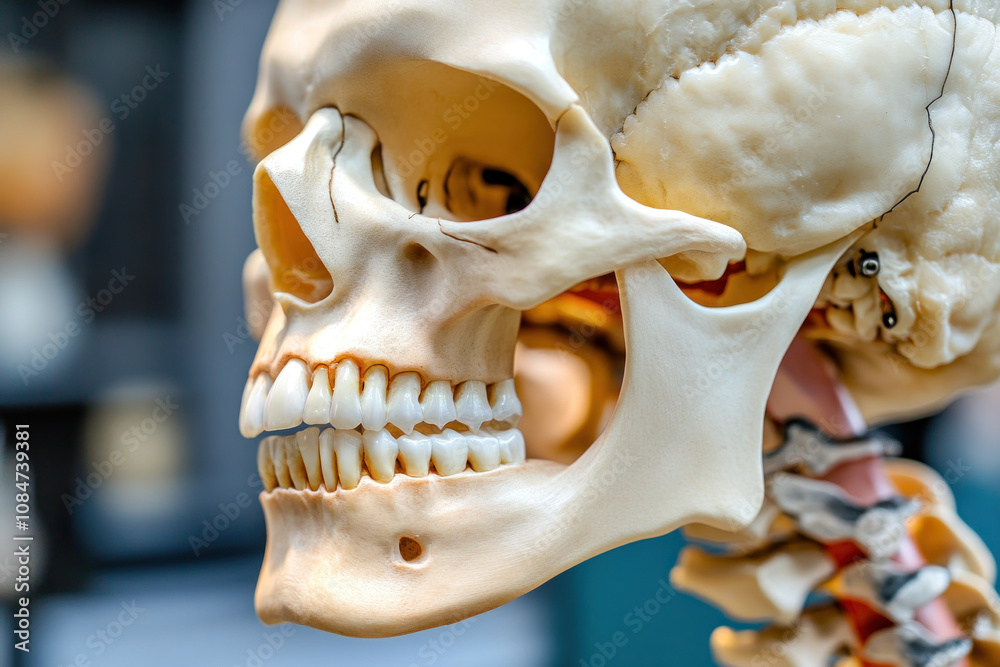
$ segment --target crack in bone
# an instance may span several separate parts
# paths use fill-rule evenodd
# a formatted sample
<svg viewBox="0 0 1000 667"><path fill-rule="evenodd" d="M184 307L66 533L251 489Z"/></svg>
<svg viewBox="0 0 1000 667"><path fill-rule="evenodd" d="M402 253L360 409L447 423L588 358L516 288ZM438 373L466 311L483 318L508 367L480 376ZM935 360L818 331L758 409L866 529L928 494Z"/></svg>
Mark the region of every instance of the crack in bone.
<svg viewBox="0 0 1000 667"><path fill-rule="evenodd" d="M932 166L936 147L937 134L933 124L931 109L933 105L944 97L957 51L958 31L958 16L954 4L955 0L949 0L949 9L953 19L954 25L951 50L949 61L939 95L926 106L927 121L931 137L930 155L926 166L915 189L905 195L891 208L878 218L881 219L894 211L913 195L919 193Z"/></svg>

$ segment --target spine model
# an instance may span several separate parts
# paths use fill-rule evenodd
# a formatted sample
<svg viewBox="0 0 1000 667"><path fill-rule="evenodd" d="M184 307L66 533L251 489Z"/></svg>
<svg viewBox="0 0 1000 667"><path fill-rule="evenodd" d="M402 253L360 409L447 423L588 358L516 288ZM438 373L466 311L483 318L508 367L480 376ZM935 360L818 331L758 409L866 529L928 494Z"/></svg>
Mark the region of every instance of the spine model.
<svg viewBox="0 0 1000 667"><path fill-rule="evenodd" d="M763 629L738 631L722 626L711 635L711 648L718 664L734 667L1000 667L1000 601L995 591L996 563L980 538L957 516L954 499L945 480L924 464L893 457L900 453L899 444L875 432L862 433L853 419L816 411L836 436L801 417L774 418L770 448L765 438L766 497L762 509L748 527L732 532L696 525L685 528L688 537L701 545L685 547L671 576L674 585L717 606L735 620L771 624Z"/></svg>

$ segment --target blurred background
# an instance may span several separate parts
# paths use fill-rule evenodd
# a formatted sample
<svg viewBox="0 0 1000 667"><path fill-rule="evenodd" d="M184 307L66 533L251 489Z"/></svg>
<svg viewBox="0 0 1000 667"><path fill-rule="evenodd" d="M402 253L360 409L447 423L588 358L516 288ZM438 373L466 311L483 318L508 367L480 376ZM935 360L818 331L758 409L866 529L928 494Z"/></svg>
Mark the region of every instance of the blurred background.
<svg viewBox="0 0 1000 667"><path fill-rule="evenodd" d="M322 658L334 664L417 665L710 665L708 635L724 618L705 604L679 594L657 608L610 661L602 657L597 646L627 627L625 618L657 596L683 542L679 534L637 543L585 563L514 603L454 626L391 640L353 640L292 626L266 628L253 615L253 593L265 539L253 445L239 437L236 421L242 389L255 347L242 316L241 266L253 246L250 211L252 163L240 143L239 124L255 83L258 55L276 1L208 0L144 2L81 0L3 1L0 8L0 410L6 432L0 495L0 517L14 516L13 440L15 424L30 424L32 479L32 651L26 655L1 642L0 664L41 666L294 665ZM1000 390L969 396L940 417L895 428L910 457L927 461L951 483L962 517L1000 553ZM0 549L1 599L11 604L17 564L5 546ZM10 637L11 614L3 613L4 636Z"/></svg>

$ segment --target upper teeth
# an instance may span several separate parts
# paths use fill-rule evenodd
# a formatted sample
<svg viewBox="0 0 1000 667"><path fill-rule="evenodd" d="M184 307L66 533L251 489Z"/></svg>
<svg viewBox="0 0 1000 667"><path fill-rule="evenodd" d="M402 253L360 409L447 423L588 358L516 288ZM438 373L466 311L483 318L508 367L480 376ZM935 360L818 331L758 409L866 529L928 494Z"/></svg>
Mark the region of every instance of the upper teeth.
<svg viewBox="0 0 1000 667"><path fill-rule="evenodd" d="M523 412L511 378L488 386L483 381L471 380L453 386L449 381L437 380L424 384L416 372L403 372L389 379L387 369L379 364L369 367L362 377L358 365L348 358L330 366L317 366L311 374L305 362L293 358L287 362L273 382L267 373L262 372L247 382L240 413L240 430L245 437L253 437L266 430L282 430L296 427L303 423L314 425L331 425L340 430L362 428L375 434L390 425L405 434L412 434L419 423L430 425L437 431L459 423L477 434L485 425L514 426ZM495 457L489 453L492 443L477 446L476 458L485 456L482 465L488 466Z"/></svg>

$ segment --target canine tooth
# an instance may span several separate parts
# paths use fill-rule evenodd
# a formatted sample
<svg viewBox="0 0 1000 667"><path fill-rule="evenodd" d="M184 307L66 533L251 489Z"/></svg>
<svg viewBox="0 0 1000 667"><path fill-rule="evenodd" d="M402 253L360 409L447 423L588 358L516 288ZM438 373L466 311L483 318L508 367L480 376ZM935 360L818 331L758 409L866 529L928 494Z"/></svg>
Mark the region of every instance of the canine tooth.
<svg viewBox="0 0 1000 667"><path fill-rule="evenodd" d="M272 491L278 484L275 474L274 463L271 454L271 447L270 440L276 436L270 436L261 440L258 447L258 471L266 491Z"/></svg>
<svg viewBox="0 0 1000 667"><path fill-rule="evenodd" d="M468 447L468 461L475 472L485 472L497 468L500 464L500 446L497 438L489 435L471 435L465 437Z"/></svg>
<svg viewBox="0 0 1000 667"><path fill-rule="evenodd" d="M278 375L268 393L264 408L264 429L269 430L278 430L295 427L301 423L303 410L309 390L308 383L308 370L304 362L298 359L292 359L287 362Z"/></svg>
<svg viewBox="0 0 1000 667"><path fill-rule="evenodd" d="M450 422L456 420L456 411L451 384L447 381L432 381L427 385L420 403L422 408L424 421L441 428Z"/></svg>
<svg viewBox="0 0 1000 667"><path fill-rule="evenodd" d="M309 485L307 472L300 452L296 436L289 436L284 438L285 458L292 484L296 490L305 490Z"/></svg>
<svg viewBox="0 0 1000 667"><path fill-rule="evenodd" d="M387 404L387 418L389 422L408 434L412 432L414 426L423 419L423 413L419 402L420 384L420 376L414 372L405 372L394 377L389 386Z"/></svg>
<svg viewBox="0 0 1000 667"><path fill-rule="evenodd" d="M402 463L406 475L414 477L423 477L428 475L432 448L431 438L418 432L411 435L404 435L397 439L397 444L399 452L399 458Z"/></svg>
<svg viewBox="0 0 1000 667"><path fill-rule="evenodd" d="M465 437L451 429L446 429L440 434L430 436L432 448L432 460L439 475L446 476L456 474L465 470L468 456L468 445Z"/></svg>
<svg viewBox="0 0 1000 667"><path fill-rule="evenodd" d="M303 421L307 424L325 424L330 423L330 418L332 395L330 386L328 368L320 367L314 372L312 386L307 397L303 413Z"/></svg>
<svg viewBox="0 0 1000 667"><path fill-rule="evenodd" d="M494 434L499 443L500 461L502 464L524 462L526 458L525 441L522 433L517 429L508 429Z"/></svg>
<svg viewBox="0 0 1000 667"><path fill-rule="evenodd" d="M387 414L386 393L388 382L388 371L384 366L376 365L369 368L365 374L362 394L360 399L362 416L362 424L365 430L377 431L383 429L387 422Z"/></svg>
<svg viewBox="0 0 1000 667"><path fill-rule="evenodd" d="M516 420L522 416L523 412L522 406L516 393L513 379L509 378L493 384L490 389L490 402L494 419L502 422Z"/></svg>
<svg viewBox="0 0 1000 667"><path fill-rule="evenodd" d="M279 487L284 488L290 488L292 484L286 461L286 453L284 445L284 438L280 436L275 436L270 439L269 445L271 456L274 466L275 474Z"/></svg>
<svg viewBox="0 0 1000 667"><path fill-rule="evenodd" d="M363 446L361 436L351 430L335 430L333 437L333 447L336 454L336 462L341 486L348 490L356 488L360 481Z"/></svg>
<svg viewBox="0 0 1000 667"><path fill-rule="evenodd" d="M348 359L338 363L335 372L335 379L330 416L330 422L336 429L353 429L360 425L362 416L359 392L359 370L355 362Z"/></svg>
<svg viewBox="0 0 1000 667"><path fill-rule="evenodd" d="M252 382L249 392L244 391L244 403L241 407L240 420L240 430L244 437L255 437L263 431L263 418L265 403L273 382L267 373L260 373Z"/></svg>
<svg viewBox="0 0 1000 667"><path fill-rule="evenodd" d="M309 489L318 490L323 481L321 470L319 448L319 428L313 427L304 430L296 434L296 440L309 482Z"/></svg>
<svg viewBox="0 0 1000 667"><path fill-rule="evenodd" d="M397 442L387 430L383 429L379 431L365 431L363 435L364 457L371 475L377 482L386 483L392 481L395 471L396 458L398 451Z"/></svg>
<svg viewBox="0 0 1000 667"><path fill-rule="evenodd" d="M319 437L319 449L320 461L323 483L328 492L332 492L336 491L338 478L336 453L334 447L334 441L335 429L329 428L323 430Z"/></svg>
<svg viewBox="0 0 1000 667"><path fill-rule="evenodd" d="M489 421L494 417L487 398L485 382L479 381L466 381L459 386L456 396L455 408L458 421L466 425L474 432L478 432L483 422Z"/></svg>

